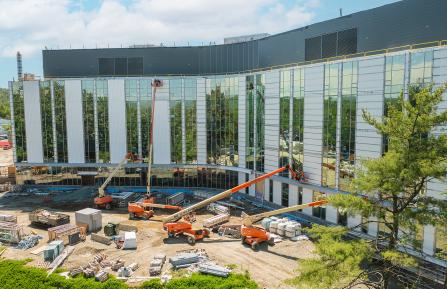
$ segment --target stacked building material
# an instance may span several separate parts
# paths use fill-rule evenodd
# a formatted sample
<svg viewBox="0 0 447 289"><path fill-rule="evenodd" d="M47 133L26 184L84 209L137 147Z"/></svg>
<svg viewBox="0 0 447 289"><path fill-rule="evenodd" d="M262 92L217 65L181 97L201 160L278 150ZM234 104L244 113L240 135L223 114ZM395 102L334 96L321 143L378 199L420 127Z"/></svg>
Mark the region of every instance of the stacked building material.
<svg viewBox="0 0 447 289"><path fill-rule="evenodd" d="M102 227L102 214L100 210L98 210L90 208L85 208L87 209L80 210L75 212L75 220L77 225L80 224L86 224L88 229L87 228L88 232L95 232L101 229Z"/></svg>
<svg viewBox="0 0 447 289"><path fill-rule="evenodd" d="M19 243L18 242L17 249L20 249L25 250L33 247L37 245L39 241L39 239L41 239L43 238L39 235L27 235L29 236L25 236Z"/></svg>
<svg viewBox="0 0 447 289"><path fill-rule="evenodd" d="M227 268L211 263L202 263L198 265L198 271L202 273L207 274L223 277L228 277L228 276L231 272L231 270Z"/></svg>
<svg viewBox="0 0 447 289"><path fill-rule="evenodd" d="M117 235L117 224L111 223L109 222L108 224L104 226L104 234L107 236L112 236Z"/></svg>
<svg viewBox="0 0 447 289"><path fill-rule="evenodd" d="M0 214L0 222L8 222L17 223L17 216L8 214Z"/></svg>
<svg viewBox="0 0 447 289"><path fill-rule="evenodd" d="M67 246L67 244L71 244L77 240L81 240L81 228L73 224L66 224L54 227L48 229L48 236L50 241L55 240L62 240ZM71 242L69 241L72 240Z"/></svg>
<svg viewBox="0 0 447 289"><path fill-rule="evenodd" d="M52 212L42 209L39 209L34 211L29 214L29 219L32 224L41 225L50 227L59 226L64 224L68 224L70 221L70 216L65 214L58 213Z"/></svg>
<svg viewBox="0 0 447 289"><path fill-rule="evenodd" d="M94 241L107 245L110 245L112 242L109 237L106 237L98 234L92 233L91 236L91 240Z"/></svg>
<svg viewBox="0 0 447 289"><path fill-rule="evenodd" d="M7 222L0 222L0 241L6 242L9 243L19 243L23 237L24 235L23 231L23 227L15 223Z"/></svg>
<svg viewBox="0 0 447 289"><path fill-rule="evenodd" d="M160 253L160 254L155 255L154 258L150 263L149 268L149 272L150 276L156 276L161 274L162 268L166 260L166 255Z"/></svg>
<svg viewBox="0 0 447 289"><path fill-rule="evenodd" d="M113 263L112 264L111 268L113 271L117 271L122 267L123 267L125 263L124 264L124 260L120 259L117 260Z"/></svg>
<svg viewBox="0 0 447 289"><path fill-rule="evenodd" d="M138 228L136 226L124 224L122 223L121 222L118 226L118 231L134 232L138 232Z"/></svg>
<svg viewBox="0 0 447 289"><path fill-rule="evenodd" d="M214 216L203 221L203 227L208 228L213 228L218 226L229 221L230 219L230 215L228 214L221 214Z"/></svg>
<svg viewBox="0 0 447 289"><path fill-rule="evenodd" d="M229 209L230 208L214 203L212 203L207 206L207 210L215 214L230 214Z"/></svg>
<svg viewBox="0 0 447 289"><path fill-rule="evenodd" d="M175 269L183 268L188 267L199 262L200 261L199 254L197 253L180 253L170 258L169 261L174 268Z"/></svg>
<svg viewBox="0 0 447 289"><path fill-rule="evenodd" d="M128 202L133 201L135 193L133 192L121 192L119 193L110 195L112 196L113 204L114 202L115 206L120 208L127 207Z"/></svg>
<svg viewBox="0 0 447 289"><path fill-rule="evenodd" d="M60 255L56 257L49 267L51 269L48 273L48 275L52 274L64 261L74 250L74 247L70 246L69 246L63 250L60 254Z"/></svg>

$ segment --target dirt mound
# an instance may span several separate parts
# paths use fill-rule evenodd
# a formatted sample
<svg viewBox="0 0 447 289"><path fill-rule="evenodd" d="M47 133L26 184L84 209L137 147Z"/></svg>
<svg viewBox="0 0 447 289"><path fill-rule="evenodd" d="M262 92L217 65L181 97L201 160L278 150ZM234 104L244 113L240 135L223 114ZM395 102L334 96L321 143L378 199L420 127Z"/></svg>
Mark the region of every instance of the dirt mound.
<svg viewBox="0 0 447 289"><path fill-rule="evenodd" d="M91 256L95 255L101 252L105 251L105 249L93 248L94 247L85 246L87 247L82 247L75 251L76 255Z"/></svg>

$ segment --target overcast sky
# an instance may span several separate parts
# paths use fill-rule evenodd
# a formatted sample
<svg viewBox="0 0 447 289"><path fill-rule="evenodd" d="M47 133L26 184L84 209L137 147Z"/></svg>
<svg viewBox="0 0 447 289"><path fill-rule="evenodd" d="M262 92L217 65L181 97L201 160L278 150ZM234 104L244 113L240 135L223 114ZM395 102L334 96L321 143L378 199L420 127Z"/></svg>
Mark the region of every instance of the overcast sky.
<svg viewBox="0 0 447 289"><path fill-rule="evenodd" d="M394 2L397 0L102 0L0 0L0 87L7 87L7 81L17 77L15 54L18 50L23 54L23 71L42 75L41 50L47 47L52 49L63 48L125 47L134 44L139 44L190 45L208 44L211 42L222 43L224 37L266 32L272 34L292 29L339 16L339 8L343 9L344 15Z"/></svg>

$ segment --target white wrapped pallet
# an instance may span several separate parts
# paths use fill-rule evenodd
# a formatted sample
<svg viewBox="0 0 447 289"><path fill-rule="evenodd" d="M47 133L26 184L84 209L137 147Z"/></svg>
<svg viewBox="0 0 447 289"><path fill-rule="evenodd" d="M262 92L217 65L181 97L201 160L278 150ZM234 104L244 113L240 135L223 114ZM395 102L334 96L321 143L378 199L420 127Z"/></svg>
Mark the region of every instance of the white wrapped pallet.
<svg viewBox="0 0 447 289"><path fill-rule="evenodd" d="M285 228L287 224L286 222L283 222L278 224L277 233L278 235L283 236L285 235Z"/></svg>
<svg viewBox="0 0 447 289"><path fill-rule="evenodd" d="M137 248L136 233L134 232L125 232L124 236L124 240L123 249L135 249Z"/></svg>
<svg viewBox="0 0 447 289"><path fill-rule="evenodd" d="M289 222L286 226L285 231L285 235L288 237L292 238L301 234L301 224L296 222Z"/></svg>
<svg viewBox="0 0 447 289"><path fill-rule="evenodd" d="M269 229L270 224L272 221L272 219L270 218L264 218L261 222L262 227L266 230L268 231Z"/></svg>
<svg viewBox="0 0 447 289"><path fill-rule="evenodd" d="M75 220L77 225L84 224L88 225L88 231L91 232L97 231L101 229L102 227L102 214L100 210L90 208L86 208L75 212Z"/></svg>
<svg viewBox="0 0 447 289"><path fill-rule="evenodd" d="M271 223L270 221L269 231L272 233L276 234L277 232L277 230L279 222L277 221L272 221Z"/></svg>

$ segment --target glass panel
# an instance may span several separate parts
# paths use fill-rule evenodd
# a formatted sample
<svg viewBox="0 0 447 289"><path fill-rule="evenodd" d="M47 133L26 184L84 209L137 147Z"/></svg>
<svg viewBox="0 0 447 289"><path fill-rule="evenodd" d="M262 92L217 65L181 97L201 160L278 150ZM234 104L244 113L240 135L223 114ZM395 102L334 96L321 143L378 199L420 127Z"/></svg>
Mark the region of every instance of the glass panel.
<svg viewBox="0 0 447 289"><path fill-rule="evenodd" d="M174 79L170 81L169 85L170 95L170 116L171 138L170 137L171 144L171 163L182 163L182 83L181 79Z"/></svg>
<svg viewBox="0 0 447 289"><path fill-rule="evenodd" d="M66 111L65 104L66 106L65 97L65 85L64 81L53 81L54 95L55 116L56 128L56 140L58 159L58 163L68 163L67 133L66 124Z"/></svg>
<svg viewBox="0 0 447 289"><path fill-rule="evenodd" d="M319 206L321 207L314 207L312 208L312 212L313 216L317 217L324 220L326 219L326 209L327 208ZM321 192L313 191L313 199L311 200L315 201L319 200L323 198L326 198L326 194Z"/></svg>
<svg viewBox="0 0 447 289"><path fill-rule="evenodd" d="M357 89L358 67L358 62L347 62L343 64L343 82L341 104L341 138L340 150L339 185L339 189L345 191L352 191L351 184L354 177L355 161L355 139L357 107Z"/></svg>
<svg viewBox="0 0 447 289"><path fill-rule="evenodd" d="M197 91L196 79L185 79L184 81L185 101L185 125L186 153L186 163L197 163L197 95L196 91Z"/></svg>
<svg viewBox="0 0 447 289"><path fill-rule="evenodd" d="M13 82L12 84L13 102L13 106L15 133L16 148L16 152L17 162L23 162L27 160L26 140L25 121L24 109L24 105L23 82Z"/></svg>
<svg viewBox="0 0 447 289"><path fill-rule="evenodd" d="M294 87L293 96L293 129L292 136L293 134L292 147L292 152L294 160L303 163L304 158L303 155L303 142L304 120L304 69L294 69L294 80L293 89Z"/></svg>
<svg viewBox="0 0 447 289"><path fill-rule="evenodd" d="M151 81L147 79L142 79L139 86L140 92L140 99L141 131L142 153L142 157L147 163L148 159L148 152L150 132L151 113L152 94Z"/></svg>
<svg viewBox="0 0 447 289"><path fill-rule="evenodd" d="M255 166L255 170L260 172L264 172L264 144L265 140L264 136L265 116L265 78L263 74L257 74L256 77L256 98L255 102L256 110L256 151L255 158L256 162Z"/></svg>
<svg viewBox="0 0 447 289"><path fill-rule="evenodd" d="M81 84L82 88L82 100L83 110L84 132L85 160L86 163L96 163L95 138L95 129L94 106L94 80L82 80Z"/></svg>
<svg viewBox="0 0 447 289"><path fill-rule="evenodd" d="M40 81L40 100L41 118L42 134L43 156L43 161L48 163L49 162L54 162L54 153L53 134L52 117L51 94L51 90L50 81Z"/></svg>
<svg viewBox="0 0 447 289"><path fill-rule="evenodd" d="M105 163L110 162L109 136L108 108L108 84L107 80L96 80L96 96L97 108L98 130L99 158L99 163Z"/></svg>
<svg viewBox="0 0 447 289"><path fill-rule="evenodd" d="M231 166L237 166L239 161L238 154L238 90L238 78L234 77L223 77L221 78L214 78L207 80L206 109L207 107L207 163L216 164Z"/></svg>
<svg viewBox="0 0 447 289"><path fill-rule="evenodd" d="M281 71L279 109L279 166L282 167L289 163L289 157L290 136L289 132L290 122L290 113L291 91L291 70ZM287 170L283 172L282 171L281 175L287 177L289 172Z"/></svg>
<svg viewBox="0 0 447 289"><path fill-rule="evenodd" d="M137 80L129 79L125 79L125 89L126 111L126 119L127 151L132 153L137 154L141 157L141 152L139 151L138 138L138 101Z"/></svg>
<svg viewBox="0 0 447 289"><path fill-rule="evenodd" d="M410 84L419 84L423 85L431 82L432 80L433 53L433 51L427 51L421 52L411 53L410 62Z"/></svg>
<svg viewBox="0 0 447 289"><path fill-rule="evenodd" d="M286 183L282 183L281 186L281 205L285 207L288 207L289 205L289 185Z"/></svg>
<svg viewBox="0 0 447 289"><path fill-rule="evenodd" d="M335 188L336 182L335 178L336 170L336 136L337 110L338 92L339 64L327 64L325 67L324 104L323 129L323 146L322 169L322 185L328 187Z"/></svg>
<svg viewBox="0 0 447 289"><path fill-rule="evenodd" d="M254 127L254 99L255 87L254 76L247 76L246 79L246 123L245 121L246 127L246 168L250 169L254 169Z"/></svg>

